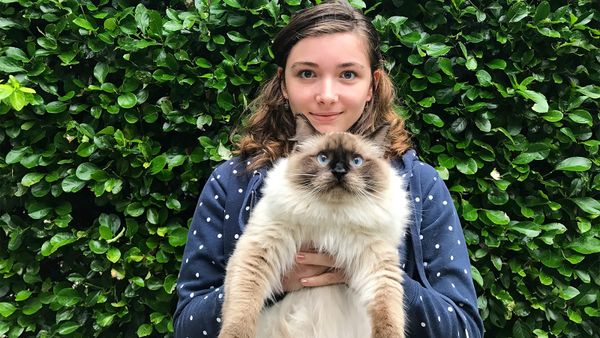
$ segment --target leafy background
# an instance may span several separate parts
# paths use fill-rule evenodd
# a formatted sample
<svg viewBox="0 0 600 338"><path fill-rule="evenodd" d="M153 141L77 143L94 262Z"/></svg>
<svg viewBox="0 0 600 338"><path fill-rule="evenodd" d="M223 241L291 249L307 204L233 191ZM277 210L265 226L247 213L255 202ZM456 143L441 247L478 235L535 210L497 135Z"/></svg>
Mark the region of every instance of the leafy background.
<svg viewBox="0 0 600 338"><path fill-rule="evenodd" d="M301 0L146 1L0 0L0 276L0 336L15 337L115 337L172 336L176 278L190 218L205 177L218 162L230 156L234 146L229 136L261 82L273 73L269 41L294 11L311 4ZM388 66L402 99L397 112L406 117L421 157L438 168L452 192L466 232L481 311L489 337L599 337L600 169L600 104L599 15L595 1L385 1L364 3L356 0L352 3L366 12L381 33Z"/></svg>

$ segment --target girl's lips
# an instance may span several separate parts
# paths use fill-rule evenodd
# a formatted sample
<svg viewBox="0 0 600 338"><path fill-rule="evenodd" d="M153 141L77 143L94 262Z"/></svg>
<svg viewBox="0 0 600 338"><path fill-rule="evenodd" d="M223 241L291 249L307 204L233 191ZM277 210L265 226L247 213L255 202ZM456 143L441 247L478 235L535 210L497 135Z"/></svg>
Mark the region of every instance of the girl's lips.
<svg viewBox="0 0 600 338"><path fill-rule="evenodd" d="M338 112L334 113L309 113L313 118L314 119L319 122L329 122L335 120L338 116L342 114L341 112Z"/></svg>

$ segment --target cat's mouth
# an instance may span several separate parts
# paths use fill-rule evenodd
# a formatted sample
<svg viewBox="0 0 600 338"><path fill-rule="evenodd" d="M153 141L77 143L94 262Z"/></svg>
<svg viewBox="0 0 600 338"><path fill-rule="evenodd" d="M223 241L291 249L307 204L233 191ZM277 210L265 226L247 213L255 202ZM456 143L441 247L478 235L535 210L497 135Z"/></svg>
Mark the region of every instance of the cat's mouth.
<svg viewBox="0 0 600 338"><path fill-rule="evenodd" d="M336 195L341 194L345 195L352 194L356 194L356 187L352 183L348 181L346 177L340 179L332 178L324 188L323 192L330 194Z"/></svg>

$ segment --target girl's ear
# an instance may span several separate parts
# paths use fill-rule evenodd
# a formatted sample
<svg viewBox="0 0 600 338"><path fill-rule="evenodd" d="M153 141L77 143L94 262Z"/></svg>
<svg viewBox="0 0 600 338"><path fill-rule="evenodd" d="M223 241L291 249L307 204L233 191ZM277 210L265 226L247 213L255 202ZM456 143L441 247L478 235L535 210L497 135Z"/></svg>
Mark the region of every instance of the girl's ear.
<svg viewBox="0 0 600 338"><path fill-rule="evenodd" d="M283 68L279 67L277 69L277 76L279 79L281 90L284 97L287 101L288 97L287 90L286 91L285 82L284 72Z"/></svg>
<svg viewBox="0 0 600 338"><path fill-rule="evenodd" d="M372 88L376 91L378 89L380 78L381 80L382 71L379 69L378 69L373 72L373 84Z"/></svg>
<svg viewBox="0 0 600 338"><path fill-rule="evenodd" d="M370 88L369 89L369 93L367 101L368 103L372 98L375 90L377 90L380 77L381 77L381 71L378 69L374 71L372 75L372 84Z"/></svg>

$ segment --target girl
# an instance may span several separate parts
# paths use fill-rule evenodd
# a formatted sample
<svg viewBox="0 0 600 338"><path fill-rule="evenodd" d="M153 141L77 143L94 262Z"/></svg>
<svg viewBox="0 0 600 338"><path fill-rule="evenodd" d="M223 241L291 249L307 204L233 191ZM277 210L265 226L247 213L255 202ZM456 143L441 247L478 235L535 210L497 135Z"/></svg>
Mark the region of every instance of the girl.
<svg viewBox="0 0 600 338"><path fill-rule="evenodd" d="M397 187L409 191L413 203L412 221L402 249L400 265L405 272L404 287L408 337L482 337L483 325L477 309L477 300L470 272L470 262L461 226L448 189L432 167L418 160L415 151L410 148L409 137L402 120L393 112L394 90L390 79L383 67L383 59L379 51L379 36L369 19L345 2L337 1L322 4L297 12L275 38L272 48L279 71L264 85L253 105L254 111L244 136L239 143L239 156L219 166L212 174L202 192L190 228L177 287L179 298L174 320L176 337L217 336L220 328L220 311L223 299L223 283L226 264L244 227L253 206L260 197L260 186L267 170L278 158L289 154L294 144L294 113L303 113L313 127L321 132L344 131L360 134L368 133L384 122L390 124L391 146L386 155L408 182L407 187ZM326 254L312 252L308 247L297 255L295 268L282 279L285 292L345 282L343 271L332 270L333 260Z"/></svg>

